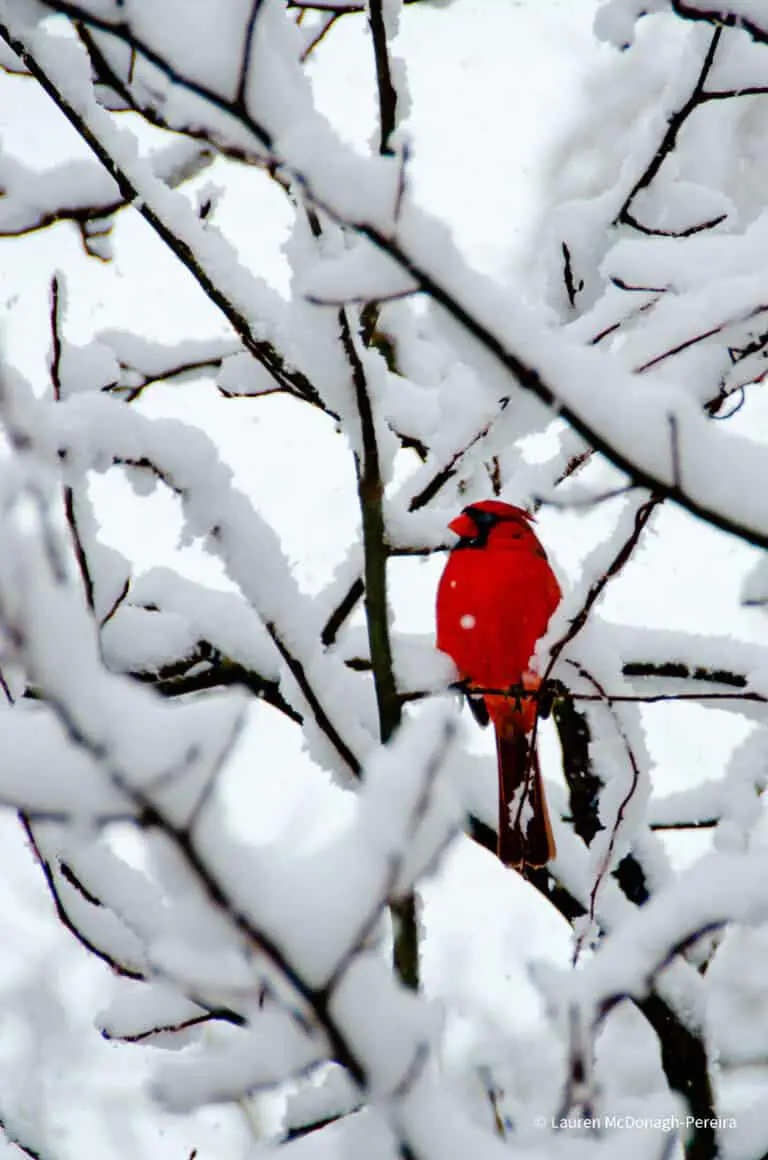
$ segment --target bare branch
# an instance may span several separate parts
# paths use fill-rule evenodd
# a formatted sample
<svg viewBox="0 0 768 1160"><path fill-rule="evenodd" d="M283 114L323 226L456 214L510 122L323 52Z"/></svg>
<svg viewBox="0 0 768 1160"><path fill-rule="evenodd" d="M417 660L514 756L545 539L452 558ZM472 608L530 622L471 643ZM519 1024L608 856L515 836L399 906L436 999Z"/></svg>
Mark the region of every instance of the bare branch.
<svg viewBox="0 0 768 1160"><path fill-rule="evenodd" d="M369 0L368 9L368 17L374 51L378 95L380 130L379 151L380 155L394 155L390 143L397 121L397 95L392 78L382 0Z"/></svg>
<svg viewBox="0 0 768 1160"><path fill-rule="evenodd" d="M85 597L88 605L92 612L94 611L94 585L86 551L80 531L77 517L75 492L71 486L64 486L64 502L66 518L69 525L75 554L82 580Z"/></svg>
<svg viewBox="0 0 768 1160"><path fill-rule="evenodd" d="M713 33L698 76L690 96L679 109L668 118L668 127L656 151L645 170L633 185L615 219L616 224L628 224L645 233L652 234L665 232L652 230L640 225L630 212L630 207L640 191L650 186L667 158L675 149L681 129L689 117L702 102L704 87L712 69L722 34L722 27L717 27ZM688 234L709 228L723 220L725 214L715 220L691 229ZM688 236L684 233L675 236Z"/></svg>
<svg viewBox="0 0 768 1160"><path fill-rule="evenodd" d="M303 724L304 717L287 702L280 691L279 682L268 679L227 658L222 657L214 650L209 648L210 658L202 668L198 656L186 658L175 665L165 666L157 672L133 672L129 674L143 683L152 685L156 691L169 698L181 697L200 692L240 686L247 689L259 699L277 709L296 724Z"/></svg>
<svg viewBox="0 0 768 1160"><path fill-rule="evenodd" d="M716 3L706 9L702 3L692 5L683 0L670 0L673 11L684 19L706 22L715 25L718 32L724 28L740 28L747 32L756 43L768 43L768 29L746 14L733 12L727 4L723 5Z"/></svg>
<svg viewBox="0 0 768 1160"><path fill-rule="evenodd" d="M322 42L335 24L344 13L336 12L328 15L322 24L320 29L309 42L303 51L301 57L301 62L305 63L316 49Z"/></svg>
<svg viewBox="0 0 768 1160"><path fill-rule="evenodd" d="M400 723L400 709L394 677L389 633L386 573L387 555L382 503L383 487L374 417L364 367L354 341L346 311L339 311L341 341L350 369L360 423L361 439L360 451L355 453L359 500L363 527L364 573L364 593L370 649L379 714L379 722L382 741L387 742Z"/></svg>
<svg viewBox="0 0 768 1160"><path fill-rule="evenodd" d="M329 647L334 644L340 630L364 594L364 584L362 578L358 577L353 582L345 595L329 617L321 633L321 641L324 647Z"/></svg>
<svg viewBox="0 0 768 1160"><path fill-rule="evenodd" d="M59 921L77 940L83 947L106 964L116 975L135 980L146 980L147 976L144 970L133 964L120 961L104 948L98 945L83 932L71 917L63 902L56 880L55 872L51 864L42 854L35 835L30 814L20 810L18 816L36 860L41 869Z"/></svg>
<svg viewBox="0 0 768 1160"><path fill-rule="evenodd" d="M563 260L563 276L569 303L572 308L575 307L576 300L578 293L584 288L584 282L580 279L577 281L574 276L570 249L564 241L561 245Z"/></svg>
<svg viewBox="0 0 768 1160"><path fill-rule="evenodd" d="M247 90L254 44L255 28L264 0L251 0L251 8L244 32L243 49L243 55L239 73L238 85L235 97L235 105L247 111Z"/></svg>
<svg viewBox="0 0 768 1160"><path fill-rule="evenodd" d="M312 710L314 718L318 726L336 750L354 776L359 777L362 770L360 761L343 738L330 718L317 693L308 679L303 665L292 653L280 636L275 625L268 622L264 626L295 680L300 690Z"/></svg>
<svg viewBox="0 0 768 1160"><path fill-rule="evenodd" d="M60 374L62 350L61 335L61 318L60 285L58 275L54 275L51 281L50 325L52 342L50 373L54 399L58 401L62 398L62 387Z"/></svg>

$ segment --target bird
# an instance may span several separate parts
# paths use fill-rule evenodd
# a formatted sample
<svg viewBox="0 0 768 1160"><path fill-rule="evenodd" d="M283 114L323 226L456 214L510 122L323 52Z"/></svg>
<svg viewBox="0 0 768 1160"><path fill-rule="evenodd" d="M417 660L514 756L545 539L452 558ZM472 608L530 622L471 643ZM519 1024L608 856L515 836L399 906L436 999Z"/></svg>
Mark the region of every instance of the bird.
<svg viewBox="0 0 768 1160"><path fill-rule="evenodd" d="M471 709L481 724L494 723L498 763L499 801L498 858L524 874L526 867L542 867L554 858L556 852L535 743L537 698L522 696L520 689L535 693L541 684L532 655L563 595L544 549L532 528L533 518L527 511L498 500L483 500L467 506L448 526L459 538L451 550L439 583L436 598L437 648L450 657L464 682ZM472 694L472 688L492 692ZM518 692L504 693L516 685Z"/></svg>

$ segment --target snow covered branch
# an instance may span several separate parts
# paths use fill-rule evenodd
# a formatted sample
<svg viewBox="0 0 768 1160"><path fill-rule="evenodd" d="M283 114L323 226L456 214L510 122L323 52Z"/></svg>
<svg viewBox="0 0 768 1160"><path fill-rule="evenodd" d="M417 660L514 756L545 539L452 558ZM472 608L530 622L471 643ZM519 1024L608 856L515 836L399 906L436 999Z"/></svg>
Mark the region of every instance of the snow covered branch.
<svg viewBox="0 0 768 1160"><path fill-rule="evenodd" d="M313 122L315 140L322 139L337 167L358 192L341 200L335 175L329 185L327 170L317 164L315 143L309 152L305 130L290 122L277 133L250 114L241 98L228 99L189 75L136 33L129 23L108 21L83 6L57 2L51 7L128 43L172 81L234 117L270 152L274 164L285 166L318 207L371 242L452 318L484 353L517 384L565 419L579 434L636 482L672 500L714 525L759 546L768 547L768 523L741 482L746 472L761 480L767 471L764 453L744 438L713 430L685 394L662 381L644 389L609 356L575 347L525 311L501 302L485 282L463 269L453 246L437 225L406 199L398 199L397 221L392 222L385 171L351 158L318 120ZM700 460L726 462L729 469L715 477L699 469ZM622 393L623 409L611 413L606 427L606 407L617 390ZM206 292L217 301L222 295L203 273ZM274 374L273 355L262 350L260 357ZM237 330L248 346L250 332L242 321ZM646 433L642 448L637 447L638 422ZM27 50L6 31L5 39L22 52ZM169 231L151 210L163 237ZM306 115L303 94L295 93ZM218 303L230 314L229 303ZM304 382L299 393L308 394Z"/></svg>
<svg viewBox="0 0 768 1160"><path fill-rule="evenodd" d="M676 1127L688 1160L765 1155L768 1139L718 1122L736 1100L716 1061L764 1059L766 910L762 898L768 688L763 639L768 462L762 399L768 349L763 103L768 95L768 42L754 3L601 3L596 31L623 51L593 58L601 94L585 89L533 197L544 219L511 273L479 274L459 227L433 216L422 127L412 114L405 66L463 6L375 0L369 4L255 0L219 5L0 0L0 84L22 94L17 133L0 160L0 233L14 281L0 383L0 801L38 872L40 896L68 936L49 957L87 952L112 988L95 1019L116 1060L157 1058L147 1119L170 1112L189 1128L210 1105L265 1138L427 1160L448 1155L582 1157L668 1155L676 1135L562 1127L569 1116L692 1114L692 1132ZM536 699L541 761L547 775L558 858L518 879L476 847L494 848L496 772L488 741L456 724L466 687L433 642L434 585L458 510L490 494L532 511L565 594L534 657L541 688L472 689L472 695ZM456 175L477 158L466 200L479 223L500 181L495 150L451 127ZM25 1152L49 1160L47 1134L27 1131L24 1094L5 1084L0 1123ZM524 974L552 915L574 935L558 967L531 966L540 1012ZM79 999L53 982L39 1006L73 1018ZM14 987L35 1013L41 986L23 964ZM489 47L511 17L500 11L475 18ZM496 258L508 260L503 222L488 234ZM368 90L344 71L361 54ZM2 1041L0 1072L19 1052Z"/></svg>

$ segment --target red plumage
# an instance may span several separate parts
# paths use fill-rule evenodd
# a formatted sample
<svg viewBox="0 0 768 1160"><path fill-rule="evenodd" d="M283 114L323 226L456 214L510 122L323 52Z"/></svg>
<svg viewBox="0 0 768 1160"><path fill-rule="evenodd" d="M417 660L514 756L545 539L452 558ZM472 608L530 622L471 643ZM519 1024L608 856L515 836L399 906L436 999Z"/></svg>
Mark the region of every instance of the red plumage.
<svg viewBox="0 0 768 1160"><path fill-rule="evenodd" d="M448 526L460 537L448 559L437 593L437 647L450 656L469 687L502 690L521 685L534 690L539 680L530 667L535 648L561 598L560 588L542 547L531 526L531 515L501 501L489 500L472 504ZM544 865L556 855L536 751L531 736L536 720L536 702L533 698L521 699L499 693L482 697L496 733L499 773L499 858L506 864L519 868Z"/></svg>

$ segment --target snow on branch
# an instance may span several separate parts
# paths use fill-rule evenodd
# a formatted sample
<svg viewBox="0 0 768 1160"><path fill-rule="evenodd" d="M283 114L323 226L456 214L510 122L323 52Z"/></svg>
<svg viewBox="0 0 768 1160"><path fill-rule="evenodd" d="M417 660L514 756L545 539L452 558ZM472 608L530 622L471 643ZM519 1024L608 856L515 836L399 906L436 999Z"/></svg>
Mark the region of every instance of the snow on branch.
<svg viewBox="0 0 768 1160"><path fill-rule="evenodd" d="M28 32L10 9L0 27L1 39L21 55L30 70L82 137L115 182L123 198L134 205L231 324L245 346L275 378L279 386L313 403L320 403L316 390L303 373L288 366L270 341L261 336L262 329L282 332L279 295L243 267L229 244L218 234L205 229L188 204L155 175L150 163L138 158L132 140L119 130L96 101L88 79L88 63L78 45L57 40L55 44L44 31Z"/></svg>
<svg viewBox="0 0 768 1160"><path fill-rule="evenodd" d="M39 456L22 436L19 399L6 396L6 418L15 443L18 472L6 481L0 536L5 559L14 560L13 577L4 574L0 591L0 621L11 661L25 670L44 698L45 712L67 734L73 751L85 756L107 792L129 806L146 827L169 844L164 860L173 879L189 874L197 886L169 912L146 875L119 865L111 851L84 847L76 831L43 834L36 822L33 838L63 912L89 943L122 964L133 939L133 962L177 988L170 996L178 1027L198 1020L193 1010L178 1003L178 996L220 1017L222 998L250 1022L232 1041L163 1072L157 1090L173 1108L229 1098L314 1067L331 1055L368 1094L406 1098L430 1049L435 1027L428 1009L398 987L384 964L370 957L385 903L401 896L432 867L461 824L461 804L440 770L452 733L453 706L438 704L407 724L368 766L353 826L328 847L297 862L277 849L262 854L243 847L231 834L215 794L215 779L229 752L243 706L242 698L222 697L177 707L103 668L92 621L72 569L41 477L29 475ZM56 786L49 762L39 762L25 801ZM248 966L247 948L260 951L270 967L265 980ZM372 989L381 999L361 1020L360 998ZM93 817L91 805L69 804L69 817ZM109 911L90 892L96 880L111 898ZM293 998L279 998L273 987L280 978ZM259 1015L264 984L271 1004ZM338 882L355 886L339 896ZM130 417L136 412L108 403Z"/></svg>
<svg viewBox="0 0 768 1160"><path fill-rule="evenodd" d="M602 1017L623 998L646 994L658 975L670 965L674 958L707 934L733 921L745 921L749 924L766 922L766 904L761 882L765 873L765 851L757 849L746 854L735 855L713 854L688 871L623 925L578 976L574 976L571 985L574 999L588 1006Z"/></svg>
<svg viewBox="0 0 768 1160"><path fill-rule="evenodd" d="M232 740L215 717L207 723L208 740L187 738L184 760L169 762L168 727L163 754L151 714L164 711L151 693L130 689L129 682L100 670L95 640L75 589L67 579L56 536L43 507L33 521L17 531L18 514L8 511L3 527L4 548L12 548L27 595L19 601L3 590L0 611L5 635L14 641L16 655L45 690L47 705L77 748L91 756L107 786L119 792L170 844L178 860L200 889L153 931L151 917L158 907L138 907L137 894L124 894L118 909L147 942L146 953L154 971L177 985L197 1003L216 1008L223 992L249 1016L249 1025L231 1044L164 1069L157 1091L170 1106L179 1108L237 1095L303 1072L330 1056L346 1068L354 1082L371 1095L407 1098L434 1036L431 1016L415 997L398 989L388 969L367 950L385 905L432 866L460 824L461 806L439 774L450 735L452 710L439 706L405 727L367 773L355 826L332 845L298 863L273 850L270 858L242 848L232 837L209 785ZM243 955L246 947L259 950L294 997L257 1015L260 988ZM219 927L215 959L206 953L200 936ZM68 634L51 632L43 607L69 624ZM126 743L124 722L145 741L141 749ZM339 898L338 882L348 877L353 867L355 888ZM380 1001L361 1019L361 997L368 1007L372 991ZM199 779L204 745L215 755L205 763L205 780ZM112 704L112 689L122 685L121 711ZM148 765L145 740L152 736L155 750ZM189 710L198 718L211 718L196 704ZM30 625L30 600L34 602L37 621ZM196 912L196 937L187 923ZM114 872L103 876L115 888Z"/></svg>
<svg viewBox="0 0 768 1160"><path fill-rule="evenodd" d="M18 811L56 913L69 932L119 976L120 989L99 1024L111 1040L188 1047L155 1071L154 1094L177 1114L294 1082L318 1111L316 1129L354 1110L338 1130L409 1157L501 1154L505 1134L518 1153L597 1156L616 1138L530 1135L501 1088L530 1082L508 1035L477 1100L452 1076L443 1012L419 995L420 884L441 867L471 811L475 835L492 846L493 759L453 744L460 686L425 625L413 636L400 630L393 571L448 547L447 521L481 493L554 512L582 547L581 517L616 504L537 650L542 689L473 689L491 696L536 696L542 722L552 710L567 787L551 789L558 858L527 878L573 927L580 972L535 972L548 1014L537 1033L549 1050L556 1097L531 1064L530 1085L548 1109L597 1108L612 1049L594 1035L627 997L663 1064L661 1100L676 1092L703 1116L716 1108L704 1022L709 982L700 968L729 924L765 924L760 833L766 777L764 649L716 635L626 629L597 615L668 500L758 546L768 546L768 449L729 418L766 375L765 215L761 210L740 225L734 197L670 175L703 119L767 91L758 78L743 86L727 46L745 31L761 44L759 20L746 5L666 4L668 11L715 28L691 28L676 69L645 94L648 112L608 188L568 207L555 248L560 313L529 307L467 266L447 228L418 208L402 129L407 89L393 50L400 3L310 4L269 0L190 6L0 0L0 35L78 133L96 160L62 163L34 198L26 162L6 158L0 231L25 233L62 219L88 223L135 207L232 327L235 336L177 343L104 329L84 348L64 334L65 276L50 277L42 389L26 390L9 372L0 395L6 434L0 483L0 633L2 676L0 802ZM354 469L360 524L334 577L316 597L299 587L287 548L200 427L152 415L152 407L199 375L216 381L215 406L270 409L261 398L277 389L318 410ZM262 697L301 730L311 759L356 792L345 822L312 845L248 842L237 832L221 786L253 697ZM129 562L101 544L89 475L116 469L174 496L186 537L217 557L233 590L218 592L159 567L134 577ZM285 298L248 270L203 203L196 208L175 188L216 158L266 170L289 200L294 223L283 251L292 275ZM711 782L665 797L654 791L644 704L690 697L760 722ZM351 149L317 109L304 62L350 12L367 12L378 113L370 155ZM659 830L710 830L716 852L677 878ZM144 158L123 124L138 117L180 138ZM644 6L615 0L600 15L604 34L627 33ZM248 754L275 781L286 776L285 760L267 741ZM650 1133L632 1141L632 1155L666 1156L665 1141ZM689 1145L690 1160L715 1154L711 1124ZM119 852L125 830L135 845L132 860Z"/></svg>
<svg viewBox="0 0 768 1160"><path fill-rule="evenodd" d="M317 207L361 234L396 263L442 309L468 339L468 358L479 359L493 382L508 378L565 419L587 442L638 483L674 501L714 525L759 546L768 546L768 522L757 498L768 471L766 452L748 439L713 427L686 394L658 372L640 382L609 355L577 346L522 307L505 300L483 278L467 269L445 229L414 205L407 189L398 196L398 167L386 158L366 160L352 156L308 105L304 84L292 63L276 10L267 6L258 42L284 61L293 80L286 103L277 105L265 98L253 76L248 101L223 97L215 83L195 78L168 54L168 44L155 46L127 22L106 21L85 6L54 2L50 7L119 37L142 53L175 84L235 115L271 153L275 163L286 166ZM121 158L112 127L98 126L110 145L99 147L105 160L113 148ZM143 172L135 174L144 198L154 189ZM21 29L5 35L22 44L30 36ZM45 34L38 30L39 50L45 52ZM707 468L715 460L723 466L716 474ZM95 105L88 115L100 121L102 115ZM622 408L612 405L619 394Z"/></svg>
<svg viewBox="0 0 768 1160"><path fill-rule="evenodd" d="M297 695L309 704L318 724L349 772L358 773L361 763L356 751L365 752L371 743L366 730L345 712L346 729L352 731L354 749L334 722L334 711L325 706L337 698L357 699L342 665L320 651L314 630L275 535L244 496L232 487L230 470L221 463L212 444L203 433L172 420L151 420L103 396L76 396L59 405L51 415L57 454L75 471L104 470L114 463L131 465L150 472L178 494L191 535L206 538L249 603L257 611L268 636L298 689L287 693L290 701ZM264 660L266 673L273 667L274 660Z"/></svg>
<svg viewBox="0 0 768 1160"><path fill-rule="evenodd" d="M621 657L623 672L634 689L648 696L659 695L677 696L695 692L696 698L705 701L710 693L723 708L760 720L764 719L764 712L760 707L768 693L765 683L765 652L760 646L712 634L694 634L671 630L640 630L629 627L604 623L601 628Z"/></svg>
<svg viewBox="0 0 768 1160"><path fill-rule="evenodd" d="M0 236L19 236L44 229L60 221L72 221L79 227L87 253L97 252L91 241L96 233L103 237L110 227L110 219L133 203L121 191L108 170L92 161L72 161L64 163L42 175L30 169L20 160L4 153L0 167L3 195L0 201ZM151 167L157 179L174 189L212 163L214 153L209 147L182 140L157 151L152 158Z"/></svg>

